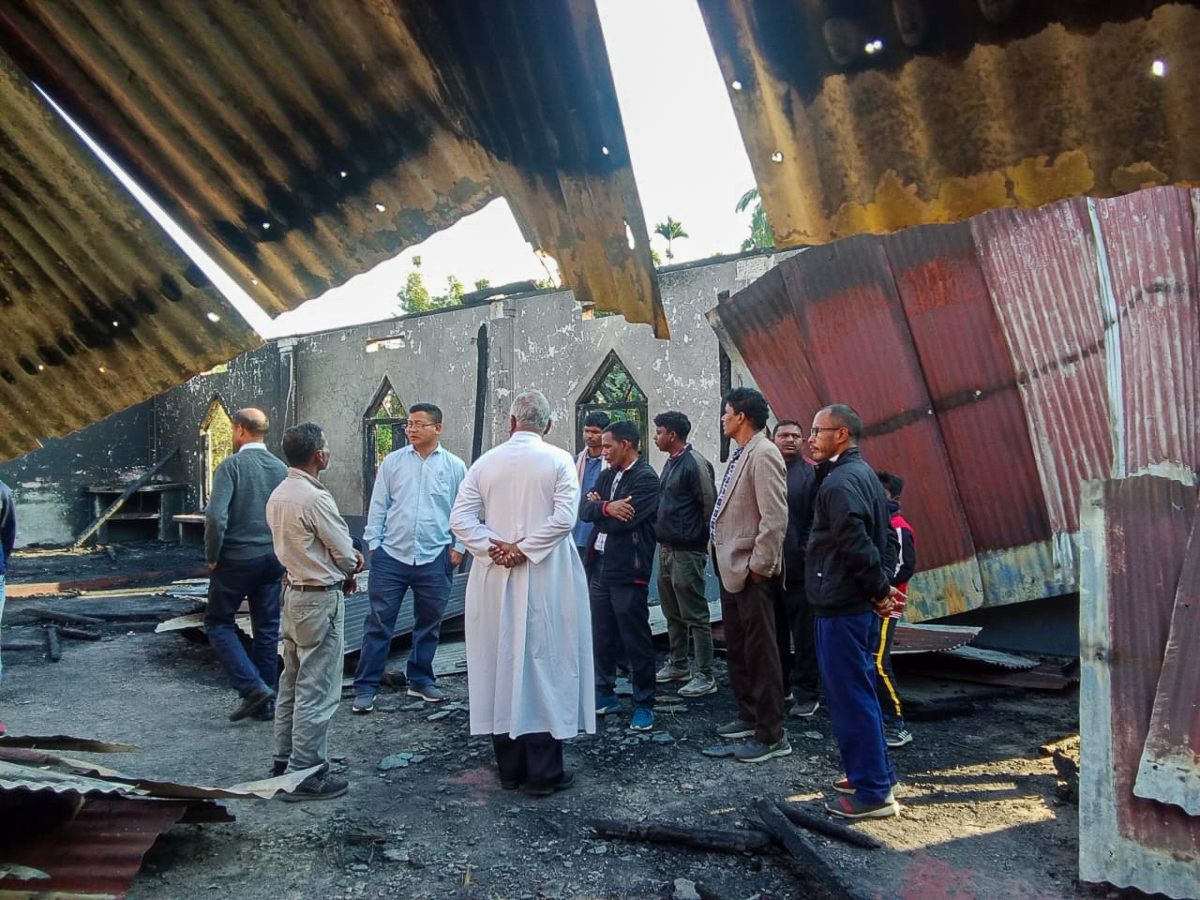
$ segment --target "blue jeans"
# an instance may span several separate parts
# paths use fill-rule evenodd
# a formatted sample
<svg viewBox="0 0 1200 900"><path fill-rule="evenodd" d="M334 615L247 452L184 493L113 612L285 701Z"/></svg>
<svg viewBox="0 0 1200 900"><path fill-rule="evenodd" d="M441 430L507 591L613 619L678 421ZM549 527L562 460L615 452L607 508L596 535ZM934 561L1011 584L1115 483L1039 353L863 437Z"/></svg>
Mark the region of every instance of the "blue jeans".
<svg viewBox="0 0 1200 900"><path fill-rule="evenodd" d="M834 617L816 616L815 640L821 682L846 774L859 799L872 804L881 804L897 778L886 747L879 703L876 692L874 653L879 645L881 621L872 611L855 615Z"/></svg>
<svg viewBox="0 0 1200 900"><path fill-rule="evenodd" d="M205 613L205 628L210 643L225 669L232 686L244 697L263 687L274 691L277 684L281 578L285 572L273 553L253 559L220 562L210 575L207 609ZM253 632L251 653L247 654L240 638L235 616L244 598L248 602Z"/></svg>
<svg viewBox="0 0 1200 900"><path fill-rule="evenodd" d="M5 603L5 574L0 573L0 621L2 621ZM2 661L0 661L0 683L2 683L3 668L2 667Z"/></svg>
<svg viewBox="0 0 1200 900"><path fill-rule="evenodd" d="M386 665L397 617L406 592L412 588L414 625L412 636L412 646L407 665L407 678L413 686L432 685L436 680L433 670L433 660L439 641L441 623L450 592L452 570L448 545L434 561L419 566L402 563L380 548L372 553L368 590L370 609L364 623L361 651L354 681L354 695L376 694Z"/></svg>

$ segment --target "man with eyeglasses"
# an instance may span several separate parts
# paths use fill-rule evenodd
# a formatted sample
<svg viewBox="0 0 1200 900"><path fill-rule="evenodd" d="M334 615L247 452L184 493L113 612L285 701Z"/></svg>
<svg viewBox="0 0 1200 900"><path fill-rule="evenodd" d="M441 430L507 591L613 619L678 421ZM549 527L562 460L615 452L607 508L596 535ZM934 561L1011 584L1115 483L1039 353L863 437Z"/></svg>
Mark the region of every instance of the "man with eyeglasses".
<svg viewBox="0 0 1200 900"><path fill-rule="evenodd" d="M363 536L372 552L368 590L370 608L364 624L361 652L355 677L352 713L371 713L387 661L395 624L405 593L412 588L414 624L411 649L407 664L408 695L430 702L443 702L447 697L436 684L433 663L454 569L461 563L464 548L451 535L449 521L455 498L468 469L462 460L440 446L442 411L433 403L419 403L410 407L406 429L409 444L385 456L378 470Z"/></svg>
<svg viewBox="0 0 1200 900"><path fill-rule="evenodd" d="M842 796L825 807L832 815L852 819L890 817L900 812L892 789L898 780L887 750L875 681L874 650L880 646L881 616L890 613L896 591L889 582L898 550L882 485L857 448L863 429L861 417L848 405L835 404L821 409L814 418L809 439L810 454L818 466L818 484L806 557L806 592L816 618L816 648L821 681L846 775L832 785Z"/></svg>

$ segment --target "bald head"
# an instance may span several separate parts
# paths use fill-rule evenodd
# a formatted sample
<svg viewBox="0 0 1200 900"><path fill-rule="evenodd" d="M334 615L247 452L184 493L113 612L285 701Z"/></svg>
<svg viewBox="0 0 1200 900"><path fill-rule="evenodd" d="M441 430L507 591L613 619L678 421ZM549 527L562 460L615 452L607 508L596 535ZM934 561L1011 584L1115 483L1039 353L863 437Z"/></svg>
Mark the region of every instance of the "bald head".
<svg viewBox="0 0 1200 900"><path fill-rule="evenodd" d="M267 415L263 410L255 408L245 408L237 411L231 417L231 421L234 427L233 441L236 449L246 443L263 441L269 429L269 421Z"/></svg>

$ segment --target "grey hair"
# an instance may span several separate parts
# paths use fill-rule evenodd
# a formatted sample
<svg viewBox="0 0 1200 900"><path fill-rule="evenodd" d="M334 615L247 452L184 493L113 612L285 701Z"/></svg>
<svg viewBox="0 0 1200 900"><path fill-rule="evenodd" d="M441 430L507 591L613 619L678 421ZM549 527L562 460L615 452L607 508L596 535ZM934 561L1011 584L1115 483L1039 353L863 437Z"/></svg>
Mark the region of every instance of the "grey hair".
<svg viewBox="0 0 1200 900"><path fill-rule="evenodd" d="M541 391L534 389L526 389L516 395L510 408L510 413L518 427L531 427L543 432L550 422L551 412L550 405L546 397Z"/></svg>

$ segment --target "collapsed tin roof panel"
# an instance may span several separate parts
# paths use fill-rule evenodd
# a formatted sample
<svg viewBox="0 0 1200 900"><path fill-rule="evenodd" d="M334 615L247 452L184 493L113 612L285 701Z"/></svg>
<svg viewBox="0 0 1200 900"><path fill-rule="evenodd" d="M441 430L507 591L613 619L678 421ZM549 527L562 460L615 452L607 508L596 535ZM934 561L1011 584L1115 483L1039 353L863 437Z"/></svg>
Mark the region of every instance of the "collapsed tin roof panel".
<svg viewBox="0 0 1200 900"><path fill-rule="evenodd" d="M1200 47L1193 38L1200 29L1200 12L1195 3L1050 0L1041 3L983 0L977 4L935 0L863 0L837 4L804 0L699 0L778 246L823 243L856 233L886 233L915 224L956 222L995 207L1032 207L1074 196L1110 197L1156 184L1200 184Z"/></svg>
<svg viewBox="0 0 1200 900"><path fill-rule="evenodd" d="M862 235L797 253L710 313L722 341L745 362L778 416L805 420L824 404L843 401L857 408L866 423L864 453L870 463L905 476L904 509L918 531L920 567L910 586L910 608L917 619L1071 592L1078 587L1076 544L1081 482L1150 471L1193 479L1200 468L1200 296L1197 286L1197 207L1200 191L1165 187L1103 200L1073 199L1033 210L994 210L961 225L919 227L882 237Z"/></svg>
<svg viewBox="0 0 1200 900"><path fill-rule="evenodd" d="M0 459L8 459L38 447L40 438L63 435L170 388L215 364L262 344L260 338L91 153L4 54L0 52L0 335Z"/></svg>
<svg viewBox="0 0 1200 900"><path fill-rule="evenodd" d="M519 0L444 3L372 0L352 4L246 3L224 0L201 4L88 3L15 0L0 7L0 45L117 159L264 308L279 314L398 253L503 195L527 238L554 258L578 301L652 325L660 338L668 334L594 0L561 0L539 5L536 16Z"/></svg>

